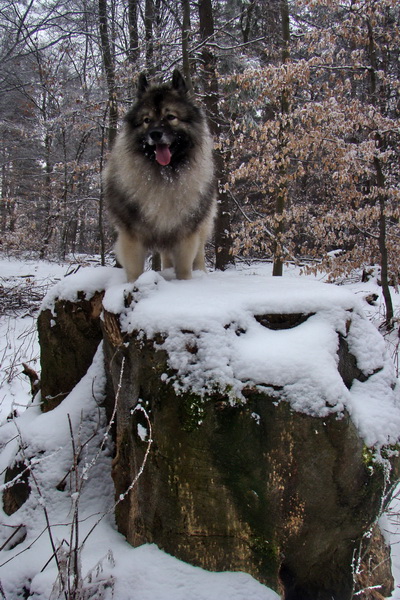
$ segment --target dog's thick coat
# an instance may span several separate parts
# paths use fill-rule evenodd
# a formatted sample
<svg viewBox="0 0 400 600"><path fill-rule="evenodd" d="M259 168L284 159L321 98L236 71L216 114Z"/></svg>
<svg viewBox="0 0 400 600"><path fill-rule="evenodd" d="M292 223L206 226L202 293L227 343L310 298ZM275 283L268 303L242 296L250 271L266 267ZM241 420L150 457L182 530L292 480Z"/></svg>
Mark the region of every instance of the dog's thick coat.
<svg viewBox="0 0 400 600"><path fill-rule="evenodd" d="M174 267L178 279L189 279L193 269L205 269L204 254L204 245L211 234L216 210L212 141L204 113L188 97L185 82L179 71L174 71L171 85L149 86L144 74L140 76L137 101L126 115L123 129L117 138L103 176L107 204L118 231L116 250L118 259L125 270L129 281L133 281L143 272L145 260L148 250L157 250L161 252L163 268Z"/></svg>

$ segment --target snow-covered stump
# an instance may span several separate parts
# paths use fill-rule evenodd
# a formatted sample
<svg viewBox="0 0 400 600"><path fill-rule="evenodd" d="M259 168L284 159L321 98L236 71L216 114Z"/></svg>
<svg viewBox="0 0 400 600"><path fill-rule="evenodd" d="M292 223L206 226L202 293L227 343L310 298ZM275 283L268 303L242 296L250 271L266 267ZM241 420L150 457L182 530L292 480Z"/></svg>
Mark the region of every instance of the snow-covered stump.
<svg viewBox="0 0 400 600"><path fill-rule="evenodd" d="M211 570L244 570L284 595L285 600L349 600L357 587L360 549L365 553L371 533L398 474L393 447L400 433L400 405L392 370L381 336L363 316L356 297L342 289L323 284L232 274L201 275L190 281L167 281L155 273L146 273L136 283L109 288L104 299L104 331L109 415L116 408L116 454L113 471L117 497L125 497L118 505L116 515L118 528L134 546L151 541L180 559ZM382 581L368 580L368 585L380 585L379 593L389 594L392 582L389 560ZM144 466L142 474L128 494L123 496Z"/></svg>
<svg viewBox="0 0 400 600"><path fill-rule="evenodd" d="M102 339L100 317L102 310L102 301L106 288L119 283L125 279L122 269L100 267L95 269L91 268L82 268L77 273L67 276L53 287L45 296L38 319L38 329L41 354L41 394L42 410L45 412L54 408L62 402L86 373L91 364L98 346Z"/></svg>
<svg viewBox="0 0 400 600"><path fill-rule="evenodd" d="M41 311L38 320L38 327L41 352L41 385L42 411L48 411L58 405L66 397L85 374L90 366L99 343L102 338L100 323L100 314L102 310L102 292L96 292L87 299L83 293L73 301L63 298L56 299L52 307Z"/></svg>

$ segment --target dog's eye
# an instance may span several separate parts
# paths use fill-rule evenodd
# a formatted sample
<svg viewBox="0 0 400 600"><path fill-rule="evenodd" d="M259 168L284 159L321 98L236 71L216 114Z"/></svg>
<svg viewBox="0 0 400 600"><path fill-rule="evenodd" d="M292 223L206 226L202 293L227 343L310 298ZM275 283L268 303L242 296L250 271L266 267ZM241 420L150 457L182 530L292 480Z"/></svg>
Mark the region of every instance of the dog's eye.
<svg viewBox="0 0 400 600"><path fill-rule="evenodd" d="M168 120L170 121L177 120L177 117L176 116L172 114L168 114L167 117Z"/></svg>
<svg viewBox="0 0 400 600"><path fill-rule="evenodd" d="M150 117L144 117L143 119L143 123L148 124L152 121L151 120Z"/></svg>

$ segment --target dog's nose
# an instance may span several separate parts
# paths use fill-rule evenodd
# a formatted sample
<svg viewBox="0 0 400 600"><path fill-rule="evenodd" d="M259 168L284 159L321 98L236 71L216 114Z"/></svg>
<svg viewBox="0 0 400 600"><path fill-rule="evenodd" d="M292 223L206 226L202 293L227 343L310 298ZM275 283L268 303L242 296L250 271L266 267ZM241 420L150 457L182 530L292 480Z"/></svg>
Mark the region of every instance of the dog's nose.
<svg viewBox="0 0 400 600"><path fill-rule="evenodd" d="M155 142L160 142L163 136L163 130L161 129L153 129L149 134L151 139Z"/></svg>

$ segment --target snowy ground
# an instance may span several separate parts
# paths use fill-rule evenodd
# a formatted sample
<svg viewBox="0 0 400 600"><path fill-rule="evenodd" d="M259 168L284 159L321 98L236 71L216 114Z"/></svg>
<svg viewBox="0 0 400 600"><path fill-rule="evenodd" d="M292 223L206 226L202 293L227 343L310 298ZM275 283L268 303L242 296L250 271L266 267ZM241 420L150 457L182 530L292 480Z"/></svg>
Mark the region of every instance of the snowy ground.
<svg viewBox="0 0 400 600"><path fill-rule="evenodd" d="M1 521L6 524L0 536L0 597L16 600L29 579L34 600L57 600L60 589L49 533L43 526L45 510L51 525L52 542L56 548L72 546L81 549L83 583L89 594L84 598L138 600L213 600L230 597L234 600L271 600L279 598L276 594L244 573L210 573L183 563L167 555L151 544L132 549L115 530L113 523L113 491L111 479L105 480L104 473L110 473L110 454L108 446L106 424L98 414L97 405L102 400L102 379L101 356L100 352L87 375L62 404L52 412L43 415L37 406L31 403L29 381L21 374L23 362L39 371L38 348L35 324L40 297L58 281L77 267L44 262L21 261L2 259L0 263L0 284L5 285L6 314L0 316L0 449L0 469L2 473L23 442L30 451L29 457L20 450L20 460L26 464L35 461L34 471L43 485L32 491L24 506L10 517L0 516ZM356 278L342 282L345 287L359 297L370 320L378 327L383 313L381 291L373 280L363 284ZM391 542L393 567L397 588L392 596L392 600L400 600L400 528L397 515L400 511L400 501L394 500L381 525ZM397 369L398 363L398 336L396 332L386 337L387 347ZM77 455L80 448L81 468L79 478L65 478L74 457L73 444ZM246 274L270 276L270 265L261 265L242 267ZM10 287L20 291L19 306L12 306L8 300ZM284 278L298 280L298 269L287 268ZM371 306L361 299L372 293L379 295L375 305ZM25 541L13 548L13 543L27 531L21 525L30 523ZM78 532L69 524L74 513L79 523ZM400 316L400 297L393 292L394 303ZM7 421L7 416L13 411L21 416L17 420ZM66 575L74 571L67 566L59 570ZM64 479L69 482L64 491L60 484ZM71 438L70 423L77 437ZM15 530L15 537L8 541ZM57 484L60 489L54 493Z"/></svg>

